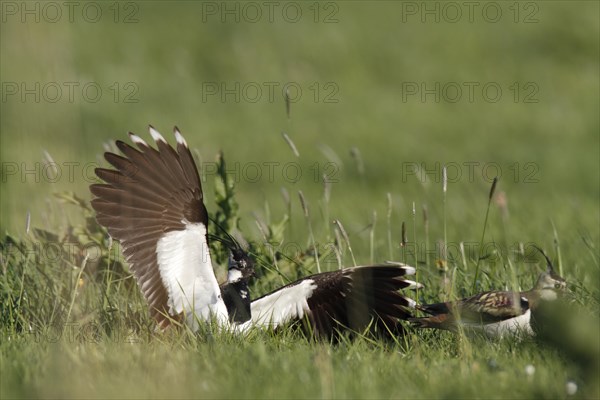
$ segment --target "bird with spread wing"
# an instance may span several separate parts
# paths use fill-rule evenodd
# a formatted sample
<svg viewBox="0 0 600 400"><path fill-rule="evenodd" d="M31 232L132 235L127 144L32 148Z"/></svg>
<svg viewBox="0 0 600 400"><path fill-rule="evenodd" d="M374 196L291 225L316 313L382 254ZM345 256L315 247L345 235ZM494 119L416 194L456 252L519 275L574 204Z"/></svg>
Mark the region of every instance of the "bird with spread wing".
<svg viewBox="0 0 600 400"><path fill-rule="evenodd" d="M100 224L106 227L110 235L121 243L123 254L148 304L150 312L160 327L166 327L174 320L183 322L195 330L201 321L216 321L219 325L245 331L251 326L275 328L301 320L308 321L309 331L318 337L329 337L342 330L360 331L371 326L385 335L398 333L401 321L411 317L416 303L399 291L420 286L406 277L415 273L415 268L398 263L393 263L347 268L308 276L251 301L248 284L254 272L252 260L238 245L231 248L227 281L221 285L217 282L209 249L207 228L209 220L198 170L187 143L177 128L173 129L177 147L170 146L160 133L150 126L149 131L156 144L156 149L140 137L130 133L130 138L135 147L119 140L115 142L122 155L107 152L104 157L114 169L96 168L96 175L106 183L90 185L90 190L95 197L91 203Z"/></svg>

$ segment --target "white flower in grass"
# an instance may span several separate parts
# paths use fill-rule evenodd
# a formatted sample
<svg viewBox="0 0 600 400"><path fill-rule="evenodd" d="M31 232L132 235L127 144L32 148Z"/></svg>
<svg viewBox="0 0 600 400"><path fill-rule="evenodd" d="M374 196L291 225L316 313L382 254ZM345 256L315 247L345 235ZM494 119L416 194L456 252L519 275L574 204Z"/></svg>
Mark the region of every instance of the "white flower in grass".
<svg viewBox="0 0 600 400"><path fill-rule="evenodd" d="M533 365L529 364L525 366L525 374L529 377L533 377L533 376L535 373L535 368Z"/></svg>
<svg viewBox="0 0 600 400"><path fill-rule="evenodd" d="M566 389L567 395L572 396L576 394L578 387L576 383L574 381L570 380L566 382Z"/></svg>

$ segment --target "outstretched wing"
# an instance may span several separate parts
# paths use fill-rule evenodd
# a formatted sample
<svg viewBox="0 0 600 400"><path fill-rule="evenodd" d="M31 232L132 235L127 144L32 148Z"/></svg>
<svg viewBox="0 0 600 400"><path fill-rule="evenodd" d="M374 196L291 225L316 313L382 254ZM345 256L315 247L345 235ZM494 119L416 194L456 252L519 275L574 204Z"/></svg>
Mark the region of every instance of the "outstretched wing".
<svg viewBox="0 0 600 400"><path fill-rule="evenodd" d="M177 142L176 150L151 126L150 133L156 143L156 149L147 144L142 138L130 133L130 137L137 149L121 141L115 143L124 156L106 152L104 157L115 169L96 168L96 175L107 183L90 185L90 190L96 197L91 203L97 214L97 221L107 228L111 236L121 242L124 255L149 305L152 316L163 326L169 323L167 315L177 316L185 312L207 318L211 313L222 314L225 309L212 266L206 234L208 217L203 201L203 195L198 171L187 144L176 127L174 131Z"/></svg>
<svg viewBox="0 0 600 400"><path fill-rule="evenodd" d="M414 268L400 264L385 264L383 265L361 266L313 275L292 283L253 301L251 305L252 323L258 326L266 326L277 327L284 324L307 318L315 335L321 337L330 337L339 329L350 329L354 331L362 331L375 319L374 325L377 331L385 335L397 329L399 320L408 319L411 315L410 309L415 307L415 302L399 293L401 289L418 287L417 283L404 278L415 273Z"/></svg>

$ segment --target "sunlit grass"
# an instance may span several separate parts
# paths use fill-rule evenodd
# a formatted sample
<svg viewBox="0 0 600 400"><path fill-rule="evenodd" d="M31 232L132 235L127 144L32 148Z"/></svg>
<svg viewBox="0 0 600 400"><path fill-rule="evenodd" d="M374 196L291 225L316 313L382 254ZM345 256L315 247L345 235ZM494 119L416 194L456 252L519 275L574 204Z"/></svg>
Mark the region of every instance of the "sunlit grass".
<svg viewBox="0 0 600 400"><path fill-rule="evenodd" d="M1 23L1 82L99 82L105 89L114 82L139 85L139 103L125 103L106 96L99 102L55 102L1 101L0 253L0 397L229 398L331 397L374 398L565 398L567 381L577 384L576 398L598 398L597 357L600 267L598 159L598 6L597 2L540 2L540 23L526 25L504 20L500 23L423 24L417 19L401 24L400 3L341 2L337 24L246 24L200 23L199 5L187 2L184 9L160 2L142 2L139 24ZM138 288L122 259L118 243L111 242L87 206L94 165L102 165L103 145L111 139L126 139L127 129L142 135L150 122L166 135L176 123L194 149L203 172L207 207L221 225L249 241L260 271L251 291L255 297L307 274L393 258L416 266L424 289L407 294L425 303L470 295L476 290L530 288L545 263L530 245L534 243L545 249L567 280L576 312L557 312L552 323L565 329L536 339L489 341L439 332L409 330L408 335L386 344L359 336L336 344L312 342L297 331L251 332L247 338L205 328L195 335L184 329L157 333ZM507 94L500 103L403 101L402 83L411 82L498 82ZM272 102L203 101L202 89L205 82L299 82L308 96L293 104L280 95ZM538 103L513 102L509 84L535 82L539 88ZM338 103L315 102L308 85L334 82L339 88ZM483 167L495 164L502 170L495 196L486 211L494 167L485 176ZM54 182L42 172L50 158L62 167L62 176ZM221 279L225 274L223 248L212 246ZM224 153L231 182L222 184L220 149ZM246 169L252 162L262 166L262 175L255 181ZM302 176L284 175L284 166L296 163ZM447 192L442 185L442 166L448 167ZM265 162L276 166L271 180ZM477 163L471 180L467 163ZM67 163L76 163L71 178Z"/></svg>
<svg viewBox="0 0 600 400"><path fill-rule="evenodd" d="M59 198L66 206L77 208L88 225L71 227L64 233L36 229L21 239L7 236L2 241L3 278L0 293L3 305L2 315L3 397L150 397L375 397L497 397L563 397L568 380L575 382L585 397L598 394L598 383L592 376L598 362L598 349L590 346L591 356L582 361L577 336L562 344L550 335L548 343L532 339L492 341L447 333L409 330L407 336L382 343L360 335L343 339L338 343L319 343L307 338L297 329L272 332L255 330L244 336L203 327L195 335L186 328L157 331L134 281L122 263L118 247L94 221L88 204L66 193ZM325 231L315 237L307 219L305 224L293 228L304 233L303 251L289 255L241 232L249 242L259 270L251 292L256 296L317 269L315 245L327 239ZM467 294L480 266L482 288L510 288L510 271L505 267L513 262L528 266L517 275L526 290L545 263L527 254L504 253L506 248L494 247L499 253L480 254L479 249L466 260L447 257L456 295ZM598 286L589 283L598 270L570 271L566 278L575 281L573 296L586 312L596 315L599 309ZM446 285L444 269L422 263L420 279L427 286L418 292L420 301L435 301ZM237 219L233 186L229 191L215 194L221 206L215 213L222 224L227 226ZM279 226L263 223L267 240L276 239L285 242L290 226L284 217ZM337 244L338 254L350 253L350 240L343 226L338 224L337 228L346 242ZM586 341L598 334L597 325L578 324ZM371 235L380 250L388 246L387 234ZM405 259L415 258L407 241ZM214 242L213 254L219 259L222 249ZM527 375L526 369L534 365L535 373ZM214 185L219 192L229 185ZM215 178L227 182L226 175ZM338 266L324 264L329 270ZM34 352L36 362L29 362Z"/></svg>

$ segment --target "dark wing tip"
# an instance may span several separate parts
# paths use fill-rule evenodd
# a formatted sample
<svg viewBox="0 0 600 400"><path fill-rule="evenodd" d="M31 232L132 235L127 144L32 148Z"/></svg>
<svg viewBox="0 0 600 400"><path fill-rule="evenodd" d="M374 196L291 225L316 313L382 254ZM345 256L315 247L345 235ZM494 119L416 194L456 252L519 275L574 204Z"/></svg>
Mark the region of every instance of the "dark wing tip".
<svg viewBox="0 0 600 400"><path fill-rule="evenodd" d="M387 337L391 334L399 334L403 331L400 322L413 317L412 312L416 305L415 301L403 295L400 290L413 286L413 282L404 280L403 277L412 272L403 265L380 264L369 266L359 266L315 275L307 278L313 279L317 287L308 300L313 328L317 336L330 336L338 330L349 329L358 333L368 327L370 332L379 336Z"/></svg>

